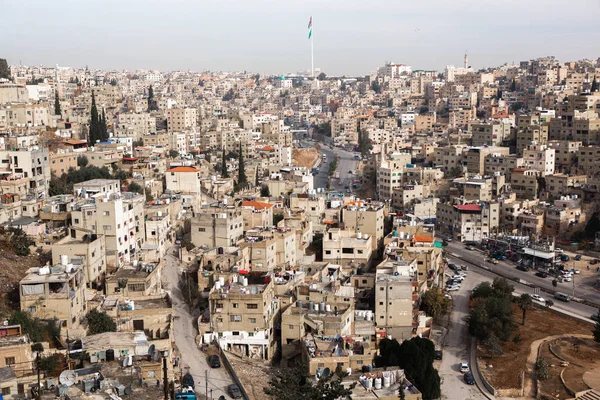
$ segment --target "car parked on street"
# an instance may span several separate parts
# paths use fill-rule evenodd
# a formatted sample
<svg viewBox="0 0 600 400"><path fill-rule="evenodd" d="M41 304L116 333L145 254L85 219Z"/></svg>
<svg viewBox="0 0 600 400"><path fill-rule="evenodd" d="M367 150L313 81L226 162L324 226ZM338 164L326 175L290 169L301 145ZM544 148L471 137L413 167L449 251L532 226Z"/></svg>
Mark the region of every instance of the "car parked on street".
<svg viewBox="0 0 600 400"><path fill-rule="evenodd" d="M453 285L455 286L451 286L447 288L447 291L451 292L452 291L456 291L460 290L460 286L458 285Z"/></svg>
<svg viewBox="0 0 600 400"><path fill-rule="evenodd" d="M208 362L211 368L220 368L221 366L220 360L218 356L216 355L210 355L208 358Z"/></svg>
<svg viewBox="0 0 600 400"><path fill-rule="evenodd" d="M526 272L529 270L528 267L522 264L521 264L516 267L519 270Z"/></svg>
<svg viewBox="0 0 600 400"><path fill-rule="evenodd" d="M464 362L460 364L460 372L464 374L468 373L470 372L470 368L468 363Z"/></svg>
<svg viewBox="0 0 600 400"><path fill-rule="evenodd" d="M242 398L242 396L241 392L239 388L236 384L232 384L227 387L227 390L229 394L232 398L237 399Z"/></svg>
<svg viewBox="0 0 600 400"><path fill-rule="evenodd" d="M463 375L465 383L469 385L474 385L475 383L474 376L470 373L466 373Z"/></svg>
<svg viewBox="0 0 600 400"><path fill-rule="evenodd" d="M578 256L577 254L574 258L574 260L579 261L582 259L582 256L578 254Z"/></svg>
<svg viewBox="0 0 600 400"><path fill-rule="evenodd" d="M498 260L494 258L487 258L486 261L487 262L497 265L495 264L498 264Z"/></svg>
<svg viewBox="0 0 600 400"><path fill-rule="evenodd" d="M538 302L545 303L545 299L539 295L537 294L532 294L531 297L533 300Z"/></svg>
<svg viewBox="0 0 600 400"><path fill-rule="evenodd" d="M543 271L539 271L535 273L535 275L541 278L547 278L548 276L549 275L545 272Z"/></svg>
<svg viewBox="0 0 600 400"><path fill-rule="evenodd" d="M592 265L594 265L598 263L600 263L600 260L598 259L593 259L588 262Z"/></svg>
<svg viewBox="0 0 600 400"><path fill-rule="evenodd" d="M435 350L435 360L442 360L442 351L440 350Z"/></svg>
<svg viewBox="0 0 600 400"><path fill-rule="evenodd" d="M468 250L475 250L475 247L471 246L472 245L467 245L465 248Z"/></svg>

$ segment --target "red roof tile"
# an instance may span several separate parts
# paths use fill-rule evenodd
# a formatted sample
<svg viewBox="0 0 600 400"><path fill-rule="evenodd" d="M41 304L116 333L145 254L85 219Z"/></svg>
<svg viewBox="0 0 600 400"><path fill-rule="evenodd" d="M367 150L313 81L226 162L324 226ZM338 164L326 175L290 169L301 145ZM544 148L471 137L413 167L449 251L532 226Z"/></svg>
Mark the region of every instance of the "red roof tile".
<svg viewBox="0 0 600 400"><path fill-rule="evenodd" d="M434 241L433 237L422 235L414 235L413 237L413 241L416 242L420 242L431 243Z"/></svg>
<svg viewBox="0 0 600 400"><path fill-rule="evenodd" d="M175 167L168 170L165 172L199 172L196 168L192 167L184 166L177 166L179 167Z"/></svg>
<svg viewBox="0 0 600 400"><path fill-rule="evenodd" d="M455 205L455 209L456 208L461 211L479 211L481 210L481 206L478 204L463 204L461 205Z"/></svg>
<svg viewBox="0 0 600 400"><path fill-rule="evenodd" d="M273 207L273 204L263 202L255 201L243 201L242 203L242 207L251 207L255 209L256 210L268 209Z"/></svg>

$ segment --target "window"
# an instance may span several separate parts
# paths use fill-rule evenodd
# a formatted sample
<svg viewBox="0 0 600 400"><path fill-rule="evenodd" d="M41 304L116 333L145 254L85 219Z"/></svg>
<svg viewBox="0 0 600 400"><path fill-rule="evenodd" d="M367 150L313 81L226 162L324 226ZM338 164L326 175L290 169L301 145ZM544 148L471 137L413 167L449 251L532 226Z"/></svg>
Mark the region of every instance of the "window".
<svg viewBox="0 0 600 400"><path fill-rule="evenodd" d="M241 322L242 320L242 316L240 315L230 315L230 322Z"/></svg>
<svg viewBox="0 0 600 400"><path fill-rule="evenodd" d="M221 308L221 310L224 306L223 303L216 303L216 308Z"/></svg>
<svg viewBox="0 0 600 400"><path fill-rule="evenodd" d="M6 388L2 388L2 395L10 395L11 393L10 387L4 387Z"/></svg>
<svg viewBox="0 0 600 400"><path fill-rule="evenodd" d="M256 323L256 318L249 318L249 322L252 323Z"/></svg>
<svg viewBox="0 0 600 400"><path fill-rule="evenodd" d="M204 228L198 228L198 231L200 232L204 232L207 230Z"/></svg>
<svg viewBox="0 0 600 400"><path fill-rule="evenodd" d="M249 337L253 337L254 336L254 332L249 332L248 335Z"/></svg>
<svg viewBox="0 0 600 400"><path fill-rule="evenodd" d="M239 305L238 303L234 303L232 304L234 309L236 309L240 306Z"/></svg>
<svg viewBox="0 0 600 400"><path fill-rule="evenodd" d="M128 284L128 290L131 291L140 292L145 290L145 284L143 283L136 283L132 284Z"/></svg>
<svg viewBox="0 0 600 400"><path fill-rule="evenodd" d="M110 212L108 211L104 211L103 214L103 216L110 216Z"/></svg>
<svg viewBox="0 0 600 400"><path fill-rule="evenodd" d="M110 225L103 225L103 230L106 231L110 231L112 230L112 226Z"/></svg>
<svg viewBox="0 0 600 400"><path fill-rule="evenodd" d="M352 254L354 253L354 249L352 248L343 248L342 251L343 254Z"/></svg>
<svg viewBox="0 0 600 400"><path fill-rule="evenodd" d="M5 357L5 365L12 365L16 364L16 362L15 357Z"/></svg>
<svg viewBox="0 0 600 400"><path fill-rule="evenodd" d="M254 303L255 304L246 304L248 310L249 309L257 309L258 307L258 305Z"/></svg>

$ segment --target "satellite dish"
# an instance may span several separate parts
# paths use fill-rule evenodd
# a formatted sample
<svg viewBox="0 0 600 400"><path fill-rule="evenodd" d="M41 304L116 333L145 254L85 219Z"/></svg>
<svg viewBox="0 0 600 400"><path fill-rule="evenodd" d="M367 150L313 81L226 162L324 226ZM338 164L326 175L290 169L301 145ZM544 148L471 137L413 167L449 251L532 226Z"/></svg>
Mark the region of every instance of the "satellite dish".
<svg viewBox="0 0 600 400"><path fill-rule="evenodd" d="M329 368L325 368L323 372L323 377L328 377L330 374L330 370Z"/></svg>
<svg viewBox="0 0 600 400"><path fill-rule="evenodd" d="M153 355L153 359L154 361L158 361L160 358L160 352L157 350L155 350Z"/></svg>
<svg viewBox="0 0 600 400"><path fill-rule="evenodd" d="M127 366L130 367L132 366L133 358L132 360L132 355L128 355L126 358Z"/></svg>
<svg viewBox="0 0 600 400"><path fill-rule="evenodd" d="M66 370L61 373L59 377L59 382L64 385L71 386L75 384L77 379L77 375L74 371L70 370Z"/></svg>
<svg viewBox="0 0 600 400"><path fill-rule="evenodd" d="M154 354L155 349L155 345L153 344L151 345L150 346L148 351L148 355L151 356Z"/></svg>

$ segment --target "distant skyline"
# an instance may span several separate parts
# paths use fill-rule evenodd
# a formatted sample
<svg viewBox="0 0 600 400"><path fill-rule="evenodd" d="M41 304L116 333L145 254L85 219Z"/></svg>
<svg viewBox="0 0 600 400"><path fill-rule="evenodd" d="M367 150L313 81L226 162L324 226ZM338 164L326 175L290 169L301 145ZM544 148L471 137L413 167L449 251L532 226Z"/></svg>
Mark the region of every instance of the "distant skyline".
<svg viewBox="0 0 600 400"><path fill-rule="evenodd" d="M599 57L600 29L596 20L600 12L600 3L596 0L574 0L567 2L556 0L501 1L479 0L424 0L417 2L338 0L316 1L244 0L56 0L51 2L39 0L3 0L1 5L3 33L0 43L0 58L6 58L10 64L84 67L103 69L130 69L239 71L243 70L271 74L291 73L310 69L310 46L307 24L312 15L315 50L315 65L328 75L365 75L373 72L387 60L410 65L415 69L433 69L441 71L449 64L462 67L463 53L468 49L470 65L477 69L552 55L564 62Z"/></svg>

